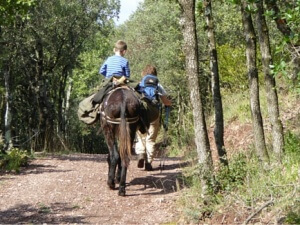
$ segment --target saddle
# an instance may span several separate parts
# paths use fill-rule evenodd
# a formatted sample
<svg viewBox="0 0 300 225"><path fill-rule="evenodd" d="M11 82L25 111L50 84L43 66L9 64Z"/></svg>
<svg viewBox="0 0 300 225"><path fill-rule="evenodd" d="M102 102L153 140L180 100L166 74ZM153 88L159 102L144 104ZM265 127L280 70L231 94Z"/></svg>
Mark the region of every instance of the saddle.
<svg viewBox="0 0 300 225"><path fill-rule="evenodd" d="M108 93L112 90L117 87L124 86L130 81L124 76L120 77L116 77L114 76L109 79L105 80L103 84L102 84L100 88L93 98L93 104L100 104L103 100L103 99L106 95Z"/></svg>
<svg viewBox="0 0 300 225"><path fill-rule="evenodd" d="M93 94L82 100L79 104L78 110L77 113L79 120L85 123L86 124L91 125L95 123L99 118L99 112L100 104L107 93L108 93L112 90L117 87L125 86L127 81L127 77L123 76L118 78L116 77L112 77L112 78L105 81L102 86L98 92Z"/></svg>

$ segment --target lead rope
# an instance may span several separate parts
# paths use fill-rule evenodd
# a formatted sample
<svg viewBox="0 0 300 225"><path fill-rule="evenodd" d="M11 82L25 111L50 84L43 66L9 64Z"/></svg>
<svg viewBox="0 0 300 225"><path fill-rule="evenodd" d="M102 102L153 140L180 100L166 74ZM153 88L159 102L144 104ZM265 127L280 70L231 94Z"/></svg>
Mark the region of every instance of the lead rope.
<svg viewBox="0 0 300 225"><path fill-rule="evenodd" d="M168 124L169 117L170 111L170 107L166 106L165 107L165 119L163 125L164 130L163 141L162 145L163 149L160 159L160 163L159 168L161 173L163 169L164 169L166 157L166 152L167 140Z"/></svg>

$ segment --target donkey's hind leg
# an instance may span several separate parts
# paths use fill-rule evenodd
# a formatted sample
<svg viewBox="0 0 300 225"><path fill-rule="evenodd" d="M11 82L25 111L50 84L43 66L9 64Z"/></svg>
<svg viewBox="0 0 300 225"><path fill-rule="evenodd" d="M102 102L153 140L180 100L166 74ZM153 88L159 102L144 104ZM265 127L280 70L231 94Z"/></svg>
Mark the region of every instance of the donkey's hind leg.
<svg viewBox="0 0 300 225"><path fill-rule="evenodd" d="M120 183L121 177L122 166L121 163L121 159L119 156L118 165L117 163L118 168L116 173L116 177L115 181L118 185Z"/></svg>
<svg viewBox="0 0 300 225"><path fill-rule="evenodd" d="M122 165L121 175L120 179L119 190L119 196L125 196L126 181L127 167L124 165Z"/></svg>
<svg viewBox="0 0 300 225"><path fill-rule="evenodd" d="M121 165L122 166L120 179L119 190L119 195L121 196L125 196L126 181L127 171L127 165L126 167L125 162L122 162ZM130 126L130 144L131 148L132 148L135 137L136 131L136 124L134 124ZM132 151L132 149L129 150Z"/></svg>
<svg viewBox="0 0 300 225"><path fill-rule="evenodd" d="M115 189L115 176L117 164L119 159L119 155L117 154L116 153L116 147L114 143L113 142L109 144L109 150L108 167L109 165L108 179L107 183L110 189Z"/></svg>

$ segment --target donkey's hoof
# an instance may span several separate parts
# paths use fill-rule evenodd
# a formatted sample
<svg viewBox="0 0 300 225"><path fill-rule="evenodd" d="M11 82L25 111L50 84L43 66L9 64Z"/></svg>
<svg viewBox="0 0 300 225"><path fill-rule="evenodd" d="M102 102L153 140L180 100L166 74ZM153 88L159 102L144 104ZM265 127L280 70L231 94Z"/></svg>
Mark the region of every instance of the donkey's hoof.
<svg viewBox="0 0 300 225"><path fill-rule="evenodd" d="M125 191L126 193L125 188L126 187L119 187L119 194L118 192L119 196L125 196Z"/></svg>
<svg viewBox="0 0 300 225"><path fill-rule="evenodd" d="M109 182L108 180L107 184L109 187L109 188L113 190L114 188L115 190L115 183L113 182Z"/></svg>
<svg viewBox="0 0 300 225"><path fill-rule="evenodd" d="M119 191L118 195L124 197L125 195L125 191Z"/></svg>
<svg viewBox="0 0 300 225"><path fill-rule="evenodd" d="M116 184L119 184L121 179L120 178L116 178L115 181Z"/></svg>

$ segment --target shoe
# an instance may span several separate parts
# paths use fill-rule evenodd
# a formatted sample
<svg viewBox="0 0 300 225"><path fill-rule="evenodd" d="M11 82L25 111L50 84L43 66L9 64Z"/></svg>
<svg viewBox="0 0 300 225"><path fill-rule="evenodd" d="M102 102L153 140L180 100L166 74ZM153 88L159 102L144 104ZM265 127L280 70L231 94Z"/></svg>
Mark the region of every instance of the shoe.
<svg viewBox="0 0 300 225"><path fill-rule="evenodd" d="M145 170L148 171L153 171L153 167L152 167L151 163L146 162L145 165Z"/></svg>
<svg viewBox="0 0 300 225"><path fill-rule="evenodd" d="M138 156L138 160L137 167L139 168L143 168L144 166L145 158L144 154L139 154Z"/></svg>

